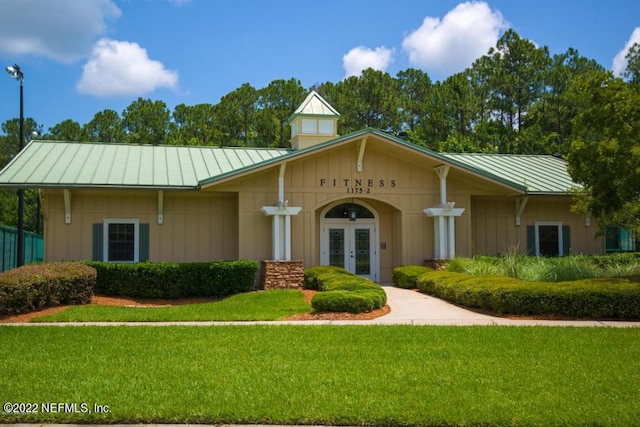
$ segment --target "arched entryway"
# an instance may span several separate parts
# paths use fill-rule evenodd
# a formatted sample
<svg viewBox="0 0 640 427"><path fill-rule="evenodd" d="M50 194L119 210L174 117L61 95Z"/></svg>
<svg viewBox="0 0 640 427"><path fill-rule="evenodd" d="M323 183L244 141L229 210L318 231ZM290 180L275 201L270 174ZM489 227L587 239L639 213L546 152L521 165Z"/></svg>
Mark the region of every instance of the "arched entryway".
<svg viewBox="0 0 640 427"><path fill-rule="evenodd" d="M342 267L351 272L368 278L374 281L379 281L380 271L379 253L377 249L379 245L379 217L375 209L363 201L355 200L343 201L331 203L320 213L320 252L322 265L332 265Z"/></svg>

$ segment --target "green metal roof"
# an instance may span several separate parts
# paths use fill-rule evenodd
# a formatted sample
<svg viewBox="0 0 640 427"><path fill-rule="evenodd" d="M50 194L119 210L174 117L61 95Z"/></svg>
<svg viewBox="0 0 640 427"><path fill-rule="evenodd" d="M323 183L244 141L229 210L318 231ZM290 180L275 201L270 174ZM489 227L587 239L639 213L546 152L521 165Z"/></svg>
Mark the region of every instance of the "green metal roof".
<svg viewBox="0 0 640 427"><path fill-rule="evenodd" d="M284 149L262 149L140 145L39 141L33 141L0 172L0 186L33 187L56 187L61 188L84 187L145 188L166 189L197 189L201 180L239 170L271 159L280 157L288 152Z"/></svg>
<svg viewBox="0 0 640 427"><path fill-rule="evenodd" d="M578 187L567 174L566 161L550 156L499 155L495 154L441 154L416 145L376 129L367 128L301 150L203 147L183 146L166 146L40 141L33 141L0 172L0 187L43 188L138 188L161 189L196 189L236 176L304 156L369 135L375 135L397 145L462 170L501 184L520 192L528 194L567 194L571 188Z"/></svg>
<svg viewBox="0 0 640 427"><path fill-rule="evenodd" d="M441 154L441 155L458 163L482 171L486 174L490 174L508 182L525 187L527 194L568 194L572 189L580 186L573 182L567 171L567 165L564 160L550 155L516 155L494 154L476 154L470 153L450 154Z"/></svg>

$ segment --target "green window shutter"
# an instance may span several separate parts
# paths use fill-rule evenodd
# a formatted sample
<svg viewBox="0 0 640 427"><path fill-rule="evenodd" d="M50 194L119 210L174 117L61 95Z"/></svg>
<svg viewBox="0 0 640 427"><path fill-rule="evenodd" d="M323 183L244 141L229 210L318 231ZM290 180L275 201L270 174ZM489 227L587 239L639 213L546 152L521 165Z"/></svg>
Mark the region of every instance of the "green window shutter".
<svg viewBox="0 0 640 427"><path fill-rule="evenodd" d="M94 223L93 226L93 243L92 260L97 261L103 261L103 223Z"/></svg>
<svg viewBox="0 0 640 427"><path fill-rule="evenodd" d="M149 223L145 224L139 224L139 261L149 261Z"/></svg>
<svg viewBox="0 0 640 427"><path fill-rule="evenodd" d="M536 255L535 238L535 226L533 225L528 225L527 228L527 254L531 256L532 256Z"/></svg>
<svg viewBox="0 0 640 427"><path fill-rule="evenodd" d="M562 254L565 256L570 254L571 244L571 240L570 227L567 225L563 225L562 228L563 250Z"/></svg>

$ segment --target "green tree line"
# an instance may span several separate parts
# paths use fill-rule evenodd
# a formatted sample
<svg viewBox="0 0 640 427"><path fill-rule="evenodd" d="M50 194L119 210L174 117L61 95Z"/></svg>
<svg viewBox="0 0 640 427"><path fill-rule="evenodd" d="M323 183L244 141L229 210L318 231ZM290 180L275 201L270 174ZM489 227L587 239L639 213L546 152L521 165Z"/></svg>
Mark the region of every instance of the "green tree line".
<svg viewBox="0 0 640 427"><path fill-rule="evenodd" d="M262 89L246 83L222 97L217 104L178 105L171 111L163 101L139 98L121 112L107 109L96 113L91 121L83 125L69 118L45 131L32 117L25 120L25 135L37 130L41 139L146 144L264 147L286 147L291 136L287 120L311 89L315 90L341 113L339 133L345 134L368 126L404 136L411 142L436 151L524 154L560 154L568 158L573 179L584 186L578 207L607 222L640 223L640 137L640 48L636 44L629 52L627 74L622 78L615 77L594 60L583 57L573 47L563 53L551 55L547 47L540 47L509 29L486 54L475 61L469 68L442 81L433 81L426 72L412 68L398 72L396 76L371 69L338 82L324 82L305 89L297 79L275 80ZM0 167L18 153L18 119L3 122L0 138ZM0 197L0 223L11 224L15 222L13 202L8 200L11 193L6 191ZM609 191L595 203L595 189L623 183L621 191ZM27 215L27 229L35 228L35 219ZM611 166L606 174L601 174L599 164ZM633 177L631 181L616 177L623 172Z"/></svg>

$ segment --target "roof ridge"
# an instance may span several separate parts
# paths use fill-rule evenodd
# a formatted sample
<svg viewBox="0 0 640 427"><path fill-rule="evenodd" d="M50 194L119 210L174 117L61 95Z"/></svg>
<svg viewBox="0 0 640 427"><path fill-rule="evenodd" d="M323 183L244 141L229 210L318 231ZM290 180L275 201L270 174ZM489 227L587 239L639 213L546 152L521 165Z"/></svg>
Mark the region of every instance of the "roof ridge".
<svg viewBox="0 0 640 427"><path fill-rule="evenodd" d="M270 150L287 151L291 148L275 147L252 147L230 146L208 145L187 145L165 144L153 144L149 143L141 144L122 142L111 142L89 141L75 141L53 140L33 140L29 143L56 144L72 144L87 145L110 146L117 146L140 147L144 148L153 147L168 147L190 149L227 149L250 150Z"/></svg>
<svg viewBox="0 0 640 427"><path fill-rule="evenodd" d="M535 154L513 153L474 153L464 152L460 153L452 152L443 152L439 153L447 156L459 156L457 155L466 156L488 156L511 157L543 157L554 158L558 159L559 158L552 154Z"/></svg>

